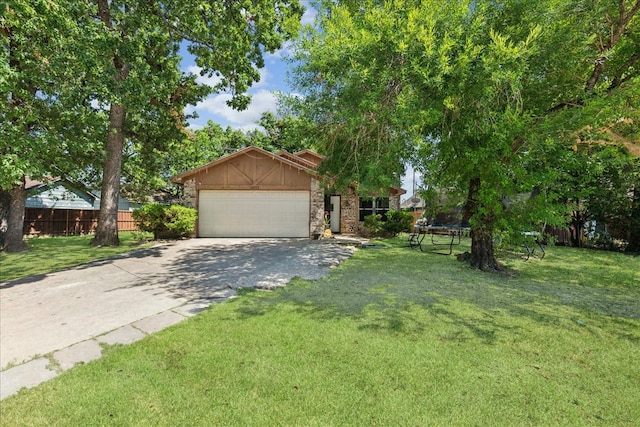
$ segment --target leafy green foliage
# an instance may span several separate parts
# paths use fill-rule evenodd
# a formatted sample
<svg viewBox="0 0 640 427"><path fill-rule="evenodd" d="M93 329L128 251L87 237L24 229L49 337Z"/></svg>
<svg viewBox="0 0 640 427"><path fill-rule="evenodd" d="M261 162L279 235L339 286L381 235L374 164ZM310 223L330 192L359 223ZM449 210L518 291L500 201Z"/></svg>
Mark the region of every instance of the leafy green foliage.
<svg viewBox="0 0 640 427"><path fill-rule="evenodd" d="M365 216L363 225L365 229L370 235L375 236L380 236L384 229L384 223L382 220L382 214L373 214Z"/></svg>
<svg viewBox="0 0 640 427"><path fill-rule="evenodd" d="M18 0L3 5L0 17L0 117L0 189L12 189L26 175L36 178L47 176L66 176L90 162L96 145L92 139L97 136L93 129L85 128L86 123L104 124L103 118L88 106L79 102L83 96L81 64L67 61L59 52L74 52L73 44L78 35L79 29L74 20L75 5L71 2L26 1Z"/></svg>
<svg viewBox="0 0 640 427"><path fill-rule="evenodd" d="M616 3L599 0L587 7L580 1L545 0L531 4L516 0L501 2L464 1L443 3L437 1L381 2L321 1L318 31L311 31L298 43L297 58L300 62L295 82L306 97L293 104L319 126L317 137L328 155L325 167L336 176L335 182L383 185L401 171L403 162L412 160L424 174L426 184L466 198L465 214L472 228L471 264L485 270L499 269L492 252L493 232L560 224L566 217L562 192L557 187L565 153L576 139L576 133L588 131L596 141L619 123L639 123L637 53L639 2L633 1ZM519 199L524 194L531 194L519 209L505 206L504 198Z"/></svg>
<svg viewBox="0 0 640 427"><path fill-rule="evenodd" d="M289 115L277 116L270 112L264 112L259 120L259 124L265 131L256 130L247 134L251 141L251 144L272 152L286 151L293 153L307 149L316 149L314 141L311 137L312 133L312 124L306 119Z"/></svg>
<svg viewBox="0 0 640 427"><path fill-rule="evenodd" d="M402 232L407 232L411 230L413 223L413 217L410 213L396 210L391 210L386 213L386 217L383 221L382 214L374 214L365 216L363 225L367 233L372 236L396 236Z"/></svg>
<svg viewBox="0 0 640 427"><path fill-rule="evenodd" d="M386 216L386 220L384 224L384 229L393 236L397 236L400 232L407 232L411 231L413 224L413 217L410 213L398 210L389 210Z"/></svg>
<svg viewBox="0 0 640 427"><path fill-rule="evenodd" d="M179 205L171 205L169 206L156 203L146 205L139 209L133 211L133 215L134 221L138 229L145 232L152 232L156 240L160 238L174 238L187 237L194 231L197 217L197 210Z"/></svg>

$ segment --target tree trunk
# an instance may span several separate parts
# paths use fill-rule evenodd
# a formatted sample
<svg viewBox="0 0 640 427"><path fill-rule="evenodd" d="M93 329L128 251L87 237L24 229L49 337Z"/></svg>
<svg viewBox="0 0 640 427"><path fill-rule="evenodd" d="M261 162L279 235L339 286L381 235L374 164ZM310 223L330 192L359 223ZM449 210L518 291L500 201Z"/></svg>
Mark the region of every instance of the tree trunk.
<svg viewBox="0 0 640 427"><path fill-rule="evenodd" d="M571 233L571 247L583 247L582 239L584 227L586 221L585 216L578 205L577 210L572 213L571 219L571 223L572 227L570 231Z"/></svg>
<svg viewBox="0 0 640 427"><path fill-rule="evenodd" d="M471 245L471 253L469 261L472 267L485 271L500 271L504 269L496 260L494 252L493 229L485 227L481 227L479 228L472 228L471 233L472 244Z"/></svg>
<svg viewBox="0 0 640 427"><path fill-rule="evenodd" d="M467 200L464 209L464 216L470 218L474 216L471 228L471 236L472 242L470 255L461 258L469 263L473 267L485 271L502 271L503 267L497 262L494 252L493 231L493 221L490 214L483 214L479 219L477 216L479 205L478 198L481 186L481 182L480 178L474 178L470 180Z"/></svg>
<svg viewBox="0 0 640 427"><path fill-rule="evenodd" d="M126 107L121 104L110 104L109 122L106 146L106 158L103 169L103 177L99 217L95 237L92 242L93 246L119 246L117 217L122 158L125 137ZM113 61L115 73L115 81L118 86L127 79L131 67L114 50ZM110 11L109 0L98 0L98 10L100 18L107 28L114 32L114 25ZM122 33L123 37L127 35Z"/></svg>
<svg viewBox="0 0 640 427"><path fill-rule="evenodd" d="M23 176L21 183L11 190L11 198L9 208L9 212L3 250L8 253L12 253L24 251L28 248L23 239L23 233L26 197L25 180Z"/></svg>
<svg viewBox="0 0 640 427"><path fill-rule="evenodd" d="M99 217L95 236L92 242L92 246L119 246L117 213L118 211L118 203L121 171L122 153L124 145L124 129L126 117L126 108L122 105L110 105L109 124L106 147L106 159L104 164Z"/></svg>
<svg viewBox="0 0 640 427"><path fill-rule="evenodd" d="M10 206L11 198L11 191L0 188L0 250L2 250L6 237L9 219Z"/></svg>

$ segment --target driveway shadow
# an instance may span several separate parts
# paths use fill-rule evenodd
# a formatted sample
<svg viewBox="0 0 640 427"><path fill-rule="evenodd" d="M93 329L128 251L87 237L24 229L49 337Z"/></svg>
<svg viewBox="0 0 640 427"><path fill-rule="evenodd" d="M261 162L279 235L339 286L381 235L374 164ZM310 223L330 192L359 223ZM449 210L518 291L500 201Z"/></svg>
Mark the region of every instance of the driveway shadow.
<svg viewBox="0 0 640 427"><path fill-rule="evenodd" d="M284 286L294 277L301 277L307 279L317 279L326 275L329 271L351 255L356 250L352 247L303 239L266 239L242 240L231 243L214 239L203 240L194 245L181 248L176 255L163 264L159 272L144 275L145 281L152 283L154 287L166 290L179 297L191 299L217 299L222 294L227 295L226 291L244 288L273 289Z"/></svg>

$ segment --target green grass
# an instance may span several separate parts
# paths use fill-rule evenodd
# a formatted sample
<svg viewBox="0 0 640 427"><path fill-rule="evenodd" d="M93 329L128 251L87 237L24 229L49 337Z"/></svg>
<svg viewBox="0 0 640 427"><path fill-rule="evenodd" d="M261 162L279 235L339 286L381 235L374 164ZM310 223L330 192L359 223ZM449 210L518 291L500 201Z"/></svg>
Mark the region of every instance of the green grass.
<svg viewBox="0 0 640 427"><path fill-rule="evenodd" d="M3 425L131 425L302 426L531 425L535 426L580 425L637 426L640 418L640 259L620 254L550 247L545 258L522 261L504 253L510 274L498 275L474 271L450 257L405 248L402 240L382 241L383 249L362 249L325 279L314 281L295 279L286 287L273 292L243 292L241 298L217 305L197 316L129 346L110 347L102 359L75 368L34 389L26 390L1 402Z"/></svg>
<svg viewBox="0 0 640 427"><path fill-rule="evenodd" d="M66 268L85 264L91 261L108 257L135 249L148 247L152 245L149 241L151 234L147 233L123 232L119 234L120 246L116 247L92 247L90 243L93 238L93 235L79 236L50 237L27 239L28 251L12 254L0 252L0 281L5 281L35 275L48 273Z"/></svg>

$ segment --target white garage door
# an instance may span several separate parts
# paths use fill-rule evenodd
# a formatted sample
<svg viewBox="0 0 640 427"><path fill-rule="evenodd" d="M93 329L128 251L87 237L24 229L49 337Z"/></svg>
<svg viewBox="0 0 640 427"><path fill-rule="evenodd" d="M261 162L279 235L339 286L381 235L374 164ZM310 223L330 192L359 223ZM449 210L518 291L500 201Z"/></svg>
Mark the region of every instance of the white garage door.
<svg viewBox="0 0 640 427"><path fill-rule="evenodd" d="M309 221L310 197L308 191L238 191L200 190L199 195L199 237L309 237Z"/></svg>

